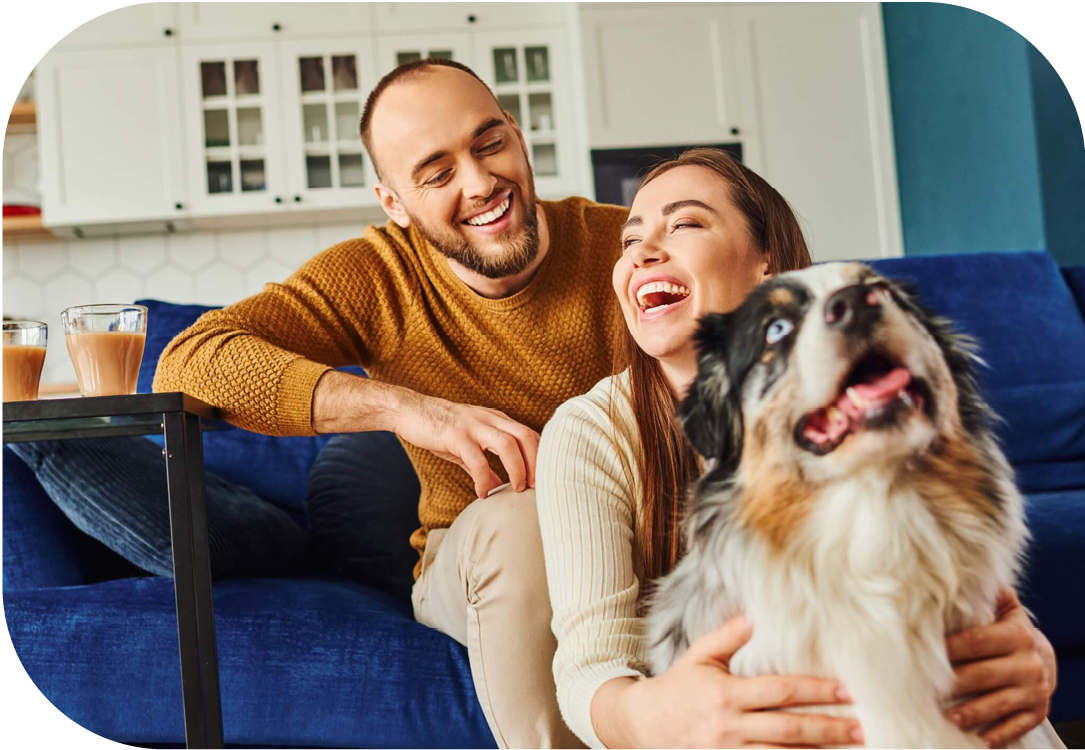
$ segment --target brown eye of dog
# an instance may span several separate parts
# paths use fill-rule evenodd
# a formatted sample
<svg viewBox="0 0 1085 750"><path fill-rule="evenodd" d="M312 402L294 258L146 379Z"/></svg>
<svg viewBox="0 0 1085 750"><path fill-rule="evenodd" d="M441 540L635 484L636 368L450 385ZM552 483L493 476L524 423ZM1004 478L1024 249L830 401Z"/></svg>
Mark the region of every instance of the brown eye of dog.
<svg viewBox="0 0 1085 750"><path fill-rule="evenodd" d="M766 331L766 342L770 345L774 344L781 340L785 337L793 330L794 326L792 322L785 318L781 318L774 321L769 325Z"/></svg>

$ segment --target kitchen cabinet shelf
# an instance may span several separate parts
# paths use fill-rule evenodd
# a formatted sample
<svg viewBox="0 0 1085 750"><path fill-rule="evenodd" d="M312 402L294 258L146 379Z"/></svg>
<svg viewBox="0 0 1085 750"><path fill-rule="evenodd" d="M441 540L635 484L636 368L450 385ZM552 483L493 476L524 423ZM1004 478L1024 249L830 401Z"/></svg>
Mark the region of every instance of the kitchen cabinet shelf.
<svg viewBox="0 0 1085 750"><path fill-rule="evenodd" d="M36 103L32 101L26 101L22 102L16 102L13 107L7 123L6 131L8 134L17 133L32 133L36 131L37 115Z"/></svg>
<svg viewBox="0 0 1085 750"><path fill-rule="evenodd" d="M3 239L8 240L21 240L50 239L54 237L53 233L43 226L41 214L30 216L12 216L4 217L2 221Z"/></svg>

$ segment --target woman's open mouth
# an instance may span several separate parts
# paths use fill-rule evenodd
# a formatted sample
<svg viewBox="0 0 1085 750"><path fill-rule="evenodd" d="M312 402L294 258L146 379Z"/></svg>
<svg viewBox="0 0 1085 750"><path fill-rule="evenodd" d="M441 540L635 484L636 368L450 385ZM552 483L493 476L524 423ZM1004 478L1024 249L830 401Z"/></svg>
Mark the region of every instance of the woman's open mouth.
<svg viewBox="0 0 1085 750"><path fill-rule="evenodd" d="M690 298L690 290L687 286L664 281L654 281L641 285L636 292L636 296L640 318L644 320L658 317L665 314Z"/></svg>
<svg viewBox="0 0 1085 750"><path fill-rule="evenodd" d="M460 222L473 231L488 234L497 234L508 228L511 222L514 199L514 191L509 190L503 198L496 199L481 210Z"/></svg>
<svg viewBox="0 0 1085 750"><path fill-rule="evenodd" d="M796 427L795 438L800 447L818 455L824 455L833 451L851 434L862 429L877 429L895 425L910 414L925 414L933 420L929 407L932 403L928 386L923 379L913 377L912 373L900 363L883 353L871 351L861 358L845 379L835 400L829 405L809 413L802 418Z"/></svg>

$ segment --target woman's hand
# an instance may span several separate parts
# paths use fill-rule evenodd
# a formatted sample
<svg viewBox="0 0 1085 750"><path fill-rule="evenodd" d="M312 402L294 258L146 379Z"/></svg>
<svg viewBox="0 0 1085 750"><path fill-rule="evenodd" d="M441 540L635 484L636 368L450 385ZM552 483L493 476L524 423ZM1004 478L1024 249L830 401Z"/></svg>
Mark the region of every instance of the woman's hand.
<svg viewBox="0 0 1085 750"><path fill-rule="evenodd" d="M957 677L956 695L978 694L970 700L949 710L948 717L964 730L990 724L981 737L991 747L1004 746L1039 725L1047 716L1051 697L1056 686L1056 661L1052 645L1033 624L1012 589L1005 587L999 592L995 623L961 631L947 639L948 652Z"/></svg>
<svg viewBox="0 0 1085 750"><path fill-rule="evenodd" d="M729 659L750 637L752 629L748 620L741 615L695 641L684 655L662 675L629 683L615 705L621 706L617 720L604 722L610 727L625 724L624 736L599 737L610 746L647 747L769 747L836 746L862 743L862 735L857 720L812 714L788 713L776 710L785 706L844 703L850 701L841 684L834 680L800 676L737 677L728 672ZM619 681L613 680L598 691L592 705L598 734L603 730L598 712L600 692Z"/></svg>

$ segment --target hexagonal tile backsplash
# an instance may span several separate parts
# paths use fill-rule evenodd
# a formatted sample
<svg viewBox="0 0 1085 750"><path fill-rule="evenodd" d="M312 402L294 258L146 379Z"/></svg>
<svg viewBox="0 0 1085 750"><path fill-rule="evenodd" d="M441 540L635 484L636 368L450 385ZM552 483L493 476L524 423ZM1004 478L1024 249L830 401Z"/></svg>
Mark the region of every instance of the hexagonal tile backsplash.
<svg viewBox="0 0 1085 750"><path fill-rule="evenodd" d="M260 291L266 282L281 282L313 254L342 240L360 236L364 228L354 223L238 231L197 232L164 236L130 236L17 243L3 242L3 315L47 322L50 338L42 383L74 383L75 377L63 340L59 313L69 305L131 301L145 296L179 303L228 304Z"/></svg>

